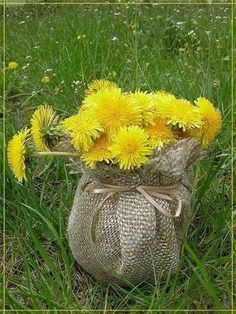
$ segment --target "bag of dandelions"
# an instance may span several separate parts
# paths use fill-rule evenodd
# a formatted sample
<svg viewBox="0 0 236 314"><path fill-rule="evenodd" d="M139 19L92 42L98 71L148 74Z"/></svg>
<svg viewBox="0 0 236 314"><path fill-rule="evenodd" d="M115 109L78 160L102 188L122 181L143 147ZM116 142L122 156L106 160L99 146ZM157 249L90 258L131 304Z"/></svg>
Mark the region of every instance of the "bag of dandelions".
<svg viewBox="0 0 236 314"><path fill-rule="evenodd" d="M150 93L138 91L134 92L122 92L115 83L102 80L95 80L88 87L83 103L76 114L61 121L51 107L46 105L38 107L31 119L31 127L23 129L11 139L8 145L8 160L11 168L19 181L26 180L25 157L29 155L40 156L62 156L73 159L83 172L79 182L68 224L69 244L72 252L79 265L98 280L103 282L124 284L128 282L135 284L145 281L154 282L158 277L175 271L179 260L181 242L191 218L191 200L194 188L193 181L192 165L221 129L221 115L205 97L199 97L193 104L185 99L180 99L169 93L162 91Z"/></svg>

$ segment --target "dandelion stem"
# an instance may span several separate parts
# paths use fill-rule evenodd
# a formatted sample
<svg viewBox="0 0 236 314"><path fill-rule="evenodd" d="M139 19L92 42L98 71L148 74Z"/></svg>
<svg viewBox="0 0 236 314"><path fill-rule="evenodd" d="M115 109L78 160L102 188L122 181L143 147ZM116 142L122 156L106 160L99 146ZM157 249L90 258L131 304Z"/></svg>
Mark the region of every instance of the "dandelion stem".
<svg viewBox="0 0 236 314"><path fill-rule="evenodd" d="M39 152L38 152L33 153L37 156L57 156L74 157L80 157L80 154L75 152L74 153L72 152L66 152L50 151L46 152L48 151L43 152L45 151L41 151Z"/></svg>

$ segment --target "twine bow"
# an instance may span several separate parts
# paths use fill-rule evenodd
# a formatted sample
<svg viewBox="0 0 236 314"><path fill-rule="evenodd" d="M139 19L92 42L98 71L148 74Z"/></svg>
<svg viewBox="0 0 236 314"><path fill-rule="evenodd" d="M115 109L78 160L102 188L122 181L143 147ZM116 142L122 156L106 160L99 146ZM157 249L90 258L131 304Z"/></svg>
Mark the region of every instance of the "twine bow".
<svg viewBox="0 0 236 314"><path fill-rule="evenodd" d="M99 204L94 213L92 218L91 229L91 233L92 241L95 242L95 227L98 221L99 216L98 214L101 208L105 201L115 194L121 192L127 192L134 191L138 192L144 196L154 207L166 217L171 218L179 217L181 212L182 207L182 203L181 199L177 196L176 191L179 186L179 184L172 185L168 186L130 186L132 187L126 186L119 186L107 184L103 184L103 188L96 188L92 190L92 194L103 194L108 193L105 197ZM178 203L177 208L174 215L173 215L162 207L162 205L158 204L153 197L155 197L166 200L172 201L176 199Z"/></svg>

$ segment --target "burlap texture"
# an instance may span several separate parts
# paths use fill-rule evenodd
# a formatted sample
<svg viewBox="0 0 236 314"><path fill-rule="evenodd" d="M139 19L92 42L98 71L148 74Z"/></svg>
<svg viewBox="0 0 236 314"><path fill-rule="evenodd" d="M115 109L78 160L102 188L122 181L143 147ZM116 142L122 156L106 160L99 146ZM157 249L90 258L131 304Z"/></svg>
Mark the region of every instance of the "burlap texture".
<svg viewBox="0 0 236 314"><path fill-rule="evenodd" d="M134 171L122 171L113 165L100 165L94 170L85 169L78 186L68 224L69 244L73 254L79 265L98 280L102 282L124 284L126 280L134 284L145 281L154 282L159 275L174 272L178 264L182 238L190 221L192 214L190 205L193 191L193 177L191 167L192 163L199 157L201 149L198 143L192 139L184 139L176 143L156 151L151 158L149 163ZM91 224L94 213L106 194L93 194L92 191L97 188L102 188L104 184L109 184L127 186L139 185L164 186L180 184L176 192L182 203L181 215L176 218L169 218L161 213L142 195L136 191L122 192L117 193L106 200L99 210L97 222L95 228L96 242L91 239ZM154 198L164 208L170 213L174 213L177 202Z"/></svg>

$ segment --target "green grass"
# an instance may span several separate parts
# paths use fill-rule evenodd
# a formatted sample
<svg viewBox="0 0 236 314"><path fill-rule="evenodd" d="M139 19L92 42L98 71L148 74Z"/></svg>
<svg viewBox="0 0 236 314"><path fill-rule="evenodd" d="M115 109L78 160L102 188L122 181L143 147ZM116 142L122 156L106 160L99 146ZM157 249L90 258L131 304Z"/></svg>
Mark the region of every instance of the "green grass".
<svg viewBox="0 0 236 314"><path fill-rule="evenodd" d="M72 171L68 161L63 160L39 159L31 163L28 183L22 184L16 182L7 165L6 178L6 309L42 309L42 313L46 313L45 309L55 309L54 313L60 313L57 309L82 309L87 313L92 309L101 309L100 314L110 309L114 313L124 313L129 310L143 311L154 310L161 313L165 310L188 310L189 314L199 309L212 310L216 313L222 313L231 308L231 266L230 262L231 246L230 163L231 109L230 66L230 7L226 5L216 6L134 6L130 5L124 6L52 6L10 7L7 11L6 34L6 61L16 61L20 65L16 70L6 70L6 134L7 140L19 129L29 123L29 118L36 107L44 102L54 107L62 117L74 113L80 105L86 84L95 78L113 79L126 91L138 88L149 91L164 89L192 101L201 95L207 97L221 110L224 119L222 131L209 149L204 160L195 165L195 180L196 192L193 200L194 216L183 245L182 257L177 273L169 279L154 286L148 284L126 288L102 285L81 270L73 259L67 241L66 226L75 190L81 174ZM40 81L44 75L50 76L50 84L44 84ZM83 34L87 37L78 40L77 36ZM55 87L59 88L60 92L55 92ZM192 29L196 34L191 36Z"/></svg>

